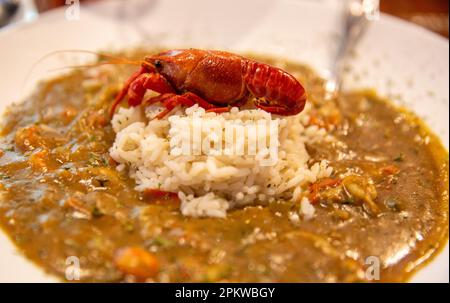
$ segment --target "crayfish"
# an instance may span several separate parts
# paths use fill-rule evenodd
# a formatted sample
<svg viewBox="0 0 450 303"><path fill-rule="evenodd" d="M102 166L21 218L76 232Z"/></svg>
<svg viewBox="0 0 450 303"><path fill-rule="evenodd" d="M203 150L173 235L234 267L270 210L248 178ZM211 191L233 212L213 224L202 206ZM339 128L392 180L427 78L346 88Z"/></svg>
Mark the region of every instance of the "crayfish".
<svg viewBox="0 0 450 303"><path fill-rule="evenodd" d="M141 64L140 70L133 74L126 82L124 86L115 99L111 109L111 116L127 94L129 106L148 105L159 103L163 105L164 110L154 118L162 118L173 110L177 105L192 106L196 104L208 111L219 113L227 111L233 106L242 106L252 99L256 107L271 113L285 116L298 114L303 110L307 99L307 95L305 89L295 77L281 69L234 54L222 51L192 49L168 50L153 56L146 56ZM143 100L147 89L159 93L159 95Z"/></svg>

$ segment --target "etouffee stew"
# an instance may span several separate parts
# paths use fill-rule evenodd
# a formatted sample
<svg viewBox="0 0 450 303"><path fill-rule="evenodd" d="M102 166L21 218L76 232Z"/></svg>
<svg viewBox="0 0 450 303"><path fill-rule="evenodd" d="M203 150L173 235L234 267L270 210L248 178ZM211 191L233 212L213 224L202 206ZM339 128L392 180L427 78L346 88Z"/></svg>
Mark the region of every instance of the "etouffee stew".
<svg viewBox="0 0 450 303"><path fill-rule="evenodd" d="M304 66L263 57L264 62L281 65L304 83L313 107L310 123L326 128L338 139L329 143L309 143L307 147L312 159L328 159L335 172L330 178L317 181L309 190L317 212L313 219L292 221L289 214L299 206L297 202L280 200L267 205L251 206L230 211L226 219L185 217L180 214L177 197L136 192L133 180L124 172L119 172L108 153L115 136L111 126L108 110L123 81L133 70L132 66L112 66L90 70L76 70L52 80L41 83L31 96L7 109L2 118L0 149L0 225L23 254L45 270L65 281L66 259L75 255L80 261L81 281L90 282L100 281L215 282L221 281L256 282L347 282L374 281L367 274L369 256L380 260L380 282L399 282L408 280L414 272L434 257L446 243L448 236L448 154L436 136L414 115L367 91L341 94L335 100L325 101L324 81ZM136 51L135 58L143 57L142 52Z"/></svg>

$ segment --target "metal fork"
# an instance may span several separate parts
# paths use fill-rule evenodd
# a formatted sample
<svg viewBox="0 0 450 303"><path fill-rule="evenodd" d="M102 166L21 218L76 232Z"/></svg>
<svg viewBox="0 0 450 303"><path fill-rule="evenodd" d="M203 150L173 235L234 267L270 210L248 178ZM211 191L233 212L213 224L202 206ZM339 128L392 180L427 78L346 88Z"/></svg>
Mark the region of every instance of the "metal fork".
<svg viewBox="0 0 450 303"><path fill-rule="evenodd" d="M355 49L368 27L369 21L377 19L379 16L379 0L349 0L345 2L343 29L343 33L336 54L329 72L326 84L327 98L331 99L335 97L342 87L342 79L344 67L348 60L351 52Z"/></svg>

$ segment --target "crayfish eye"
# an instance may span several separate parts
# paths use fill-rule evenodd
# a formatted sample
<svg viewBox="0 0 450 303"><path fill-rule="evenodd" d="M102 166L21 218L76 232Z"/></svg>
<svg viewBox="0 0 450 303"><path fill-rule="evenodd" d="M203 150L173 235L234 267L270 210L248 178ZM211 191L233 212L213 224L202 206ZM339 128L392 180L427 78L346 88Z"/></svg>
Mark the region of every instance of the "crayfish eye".
<svg viewBox="0 0 450 303"><path fill-rule="evenodd" d="M157 69L158 67L158 69L162 67L162 62L159 60L155 60L154 64Z"/></svg>

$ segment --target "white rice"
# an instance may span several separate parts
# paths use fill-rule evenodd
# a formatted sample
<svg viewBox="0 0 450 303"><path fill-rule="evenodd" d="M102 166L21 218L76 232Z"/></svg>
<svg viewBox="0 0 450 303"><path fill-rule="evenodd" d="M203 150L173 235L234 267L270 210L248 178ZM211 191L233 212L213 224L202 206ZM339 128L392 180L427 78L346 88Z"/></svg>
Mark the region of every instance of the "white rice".
<svg viewBox="0 0 450 303"><path fill-rule="evenodd" d="M181 213L186 216L199 217L212 217L225 218L228 210L246 205L270 203L277 199L284 199L301 201L300 213L305 220L314 217L314 206L302 198L307 187L318 179L331 176L332 169L325 160L315 163L310 163L310 158L305 147L305 142L315 142L329 139L326 131L315 126L306 126L308 120L307 109L299 115L281 118L261 110L241 110L234 108L230 112L221 114L207 113L197 106L185 109L177 109L170 116L160 120L154 119L149 122L149 118L162 109L154 106L143 111L140 107L126 109L121 107L112 119L113 130L117 133L115 141L110 151L111 157L120 164L117 169L122 170L126 169L136 182L136 190L157 189L177 193L181 201ZM206 121L214 120L222 125L226 121L254 121L258 119L275 120L279 121L278 136L279 143L277 164L270 166L260 166L261 155L174 155L170 153L170 140L182 140L187 130L192 129L192 125L186 125L187 117L199 116ZM209 131L206 135L217 136L222 134ZM196 145L201 142L191 142ZM220 128L217 132L223 132Z"/></svg>
<svg viewBox="0 0 450 303"><path fill-rule="evenodd" d="M315 214L315 209L313 205L312 205L307 197L303 197L301 200L300 208L300 212L303 216L305 220L309 220L313 218Z"/></svg>

